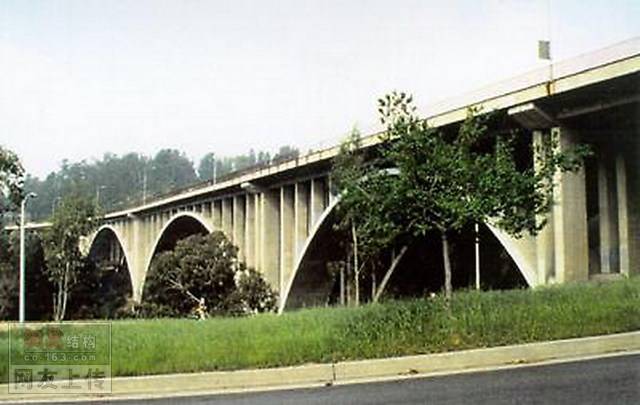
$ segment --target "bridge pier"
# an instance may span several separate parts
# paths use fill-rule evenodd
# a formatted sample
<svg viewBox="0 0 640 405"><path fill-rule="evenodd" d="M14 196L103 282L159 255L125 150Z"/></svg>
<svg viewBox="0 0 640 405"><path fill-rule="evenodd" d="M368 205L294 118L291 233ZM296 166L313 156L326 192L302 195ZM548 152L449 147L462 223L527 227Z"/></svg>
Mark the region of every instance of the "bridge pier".
<svg viewBox="0 0 640 405"><path fill-rule="evenodd" d="M245 196L237 195L233 197L233 232L232 241L238 248L238 257L241 261L246 262L245 236L246 218L246 213L245 211L246 207Z"/></svg>
<svg viewBox="0 0 640 405"><path fill-rule="evenodd" d="M273 288L280 293L280 247L279 243L280 233L280 190L267 189L261 193L261 212L260 231L261 235L260 248L261 257L259 269Z"/></svg>
<svg viewBox="0 0 640 405"><path fill-rule="evenodd" d="M556 174L554 193L553 224L555 262L555 281L562 283L572 281L583 281L588 279L589 271L589 258L588 247L585 175L584 168L580 168L576 173L568 172ZM556 127L551 129L551 135L558 143L558 147L561 152L573 147L581 141L577 133L567 128Z"/></svg>

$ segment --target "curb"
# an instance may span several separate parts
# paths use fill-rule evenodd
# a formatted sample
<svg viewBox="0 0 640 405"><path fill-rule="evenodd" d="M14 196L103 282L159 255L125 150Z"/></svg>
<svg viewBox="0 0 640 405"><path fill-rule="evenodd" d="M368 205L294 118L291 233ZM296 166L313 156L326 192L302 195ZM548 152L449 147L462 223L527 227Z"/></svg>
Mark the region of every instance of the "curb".
<svg viewBox="0 0 640 405"><path fill-rule="evenodd" d="M479 349L381 359L352 361L324 364L313 364L278 368L133 377L118 377L112 379L112 394L105 396L73 395L57 395L43 398L42 394L8 394L8 384L0 385L0 402L10 402L81 401L107 399L111 400L196 395L308 387L364 382L385 379L415 377L433 374L455 373L495 367L514 366L549 361L572 360L583 357L640 351L640 331L618 334Z"/></svg>

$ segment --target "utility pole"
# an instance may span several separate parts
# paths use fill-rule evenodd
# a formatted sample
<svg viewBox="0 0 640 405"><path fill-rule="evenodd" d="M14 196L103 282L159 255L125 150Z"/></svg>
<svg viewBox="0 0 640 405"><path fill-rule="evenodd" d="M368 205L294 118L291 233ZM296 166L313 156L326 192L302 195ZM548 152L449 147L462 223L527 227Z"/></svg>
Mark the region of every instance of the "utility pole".
<svg viewBox="0 0 640 405"><path fill-rule="evenodd" d="M37 194L33 193L28 193L21 201L20 233L20 259L19 290L19 322L24 324L25 318L25 270L26 266L25 249L25 219L26 203L29 198L36 198Z"/></svg>

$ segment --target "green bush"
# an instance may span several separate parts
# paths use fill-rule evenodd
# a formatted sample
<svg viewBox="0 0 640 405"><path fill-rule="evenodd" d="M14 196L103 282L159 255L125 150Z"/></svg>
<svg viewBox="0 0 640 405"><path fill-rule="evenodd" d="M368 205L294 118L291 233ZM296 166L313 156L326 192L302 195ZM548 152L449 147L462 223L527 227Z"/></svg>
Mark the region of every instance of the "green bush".
<svg viewBox="0 0 640 405"><path fill-rule="evenodd" d="M162 252L153 262L146 284L143 296L143 304L137 308L136 315L140 317L180 317L194 315L200 309L205 307L209 315L235 315L271 311L275 306L275 294L257 271L247 268L237 257L238 249L225 236L222 232L215 231L207 235L193 235L179 241L173 250Z"/></svg>

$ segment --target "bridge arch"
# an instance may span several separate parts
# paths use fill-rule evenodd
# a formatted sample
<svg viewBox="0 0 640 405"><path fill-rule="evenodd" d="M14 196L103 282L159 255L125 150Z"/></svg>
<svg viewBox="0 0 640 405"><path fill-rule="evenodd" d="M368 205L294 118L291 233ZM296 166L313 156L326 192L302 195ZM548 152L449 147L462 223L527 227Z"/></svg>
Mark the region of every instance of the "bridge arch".
<svg viewBox="0 0 640 405"><path fill-rule="evenodd" d="M301 269L306 265L312 265L308 263L313 260L311 257L313 248L323 241L322 234L331 230L332 219L336 214L336 207L340 200L340 196L336 196L325 209L319 217L304 244L295 263L294 269L289 280L288 280L280 300L278 311L281 314L291 302L290 297L296 294L297 287L301 284L307 284L317 290L316 294L321 294L330 288L327 284L331 281L327 278L321 277L327 273L322 271L316 272L305 272L311 275L316 275L316 280L305 283L304 277L308 275ZM327 249L324 254L332 253L337 253L336 249L331 250ZM324 262L328 261L326 257Z"/></svg>
<svg viewBox="0 0 640 405"><path fill-rule="evenodd" d="M139 289L140 299L142 299L142 294L144 290L144 282L150 269L153 258L160 252L174 248L178 240L194 234L208 234L214 231L213 227L205 217L195 212L178 212L166 222L155 237L153 242L149 249L144 265L144 275L140 283Z"/></svg>
<svg viewBox="0 0 640 405"><path fill-rule="evenodd" d="M318 304L320 297L312 297L325 294L325 298L330 292L332 280L326 270L314 271L307 270L314 265L308 261L313 261L313 250L318 250L318 245L322 243L319 239L325 237L327 233L332 231L332 225L336 215L336 208L340 201L340 196L336 196L329 206L323 211L302 248L293 271L287 283L278 308L279 313L298 304L295 300L297 295L301 297L310 291L298 291L306 287L313 287L309 304ZM487 224L488 228L513 261L526 282L531 287L536 285L535 239L531 237L524 237L520 239L515 239L496 228ZM336 254L338 249L322 249L324 254ZM331 257L325 259L323 264L332 259ZM335 256L336 260L341 258Z"/></svg>
<svg viewBox="0 0 640 405"><path fill-rule="evenodd" d="M120 233L117 228L109 224L105 224L101 226L94 232L89 240L88 246L89 248L88 252L89 256L96 253L99 249L100 242L110 237L117 242L123 255L127 269L129 284L132 294L134 290L133 266L134 264L131 258L131 254L130 247L127 245L126 240ZM110 249L106 250L110 252Z"/></svg>

